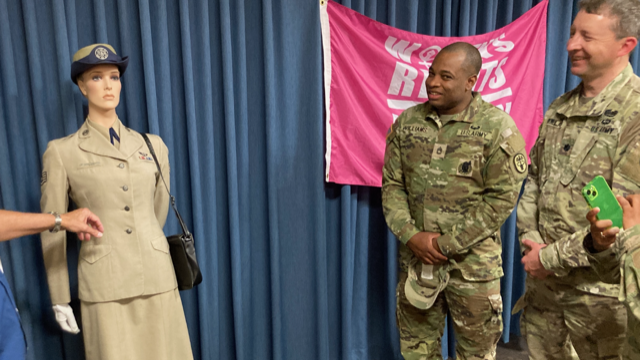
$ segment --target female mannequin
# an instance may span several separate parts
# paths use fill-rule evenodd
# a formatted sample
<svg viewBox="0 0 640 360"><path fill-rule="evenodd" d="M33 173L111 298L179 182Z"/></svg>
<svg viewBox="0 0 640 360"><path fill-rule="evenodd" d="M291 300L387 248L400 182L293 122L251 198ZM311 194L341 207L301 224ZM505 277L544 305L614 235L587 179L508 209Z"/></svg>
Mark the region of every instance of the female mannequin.
<svg viewBox="0 0 640 360"><path fill-rule="evenodd" d="M76 133L50 142L43 156L42 192L41 205L43 212L66 213L70 197L78 207L87 207L103 220L104 231L103 238L93 238L82 243L78 268L79 287L86 358L90 360L119 359L188 360L192 358L188 332L167 243L162 229L168 212L169 199L149 150L140 134L124 126L118 118L115 110L119 102L121 87L120 77L126 70L128 58L118 56L108 44L94 44L81 49L74 55L70 76L88 101L89 112L86 121ZM65 331L78 333L73 313L69 306L70 296L66 255L66 236L64 232L44 232L41 238L51 298L57 320ZM165 178L169 180L168 149L159 136L149 135Z"/></svg>

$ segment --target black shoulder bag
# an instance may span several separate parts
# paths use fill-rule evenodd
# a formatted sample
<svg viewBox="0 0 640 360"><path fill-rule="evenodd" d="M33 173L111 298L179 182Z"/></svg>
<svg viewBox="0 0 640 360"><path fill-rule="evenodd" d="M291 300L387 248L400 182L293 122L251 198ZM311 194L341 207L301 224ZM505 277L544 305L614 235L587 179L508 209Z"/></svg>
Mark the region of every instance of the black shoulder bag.
<svg viewBox="0 0 640 360"><path fill-rule="evenodd" d="M165 181L154 150L152 145L147 135L142 133L144 139L155 162L166 189L170 196L171 204L182 229L182 234L167 236L167 240L170 248L170 253L177 280L179 290L188 290L202 282L202 275L196 257L193 234L189 232L179 213L175 204L175 199L171 194Z"/></svg>

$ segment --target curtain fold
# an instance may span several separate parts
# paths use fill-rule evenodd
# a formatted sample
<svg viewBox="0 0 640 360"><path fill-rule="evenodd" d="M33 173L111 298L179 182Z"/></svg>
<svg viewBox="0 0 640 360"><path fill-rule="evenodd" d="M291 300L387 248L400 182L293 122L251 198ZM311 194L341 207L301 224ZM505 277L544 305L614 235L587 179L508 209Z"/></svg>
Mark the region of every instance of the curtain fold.
<svg viewBox="0 0 640 360"><path fill-rule="evenodd" d="M318 0L206 1L171 0L68 0L49 2L0 0L0 206L5 209L39 212L41 157L49 141L74 133L84 121L86 102L69 77L70 62L76 49L97 42L110 43L120 55L130 56L118 113L124 124L138 131L160 134L169 148L172 190L182 215L195 236L204 282L194 290L181 292L195 359L401 359L395 319L396 257L397 241L388 230L382 215L380 189L324 183L324 135L322 63ZM423 34L446 36L472 35L492 31L516 19L541 0L344 0L340 3L388 25ZM28 360L84 359L82 336L63 334L53 318L38 235L0 244L0 255L20 312L29 345ZM550 1L544 105L580 82L568 70L565 46L571 21L577 10L577 1ZM517 331L519 318L509 316L510 308L523 291L523 277L513 214L502 229L506 277L502 278L505 328L504 340ZM71 235L67 244L74 312L81 322L76 287L79 242ZM449 326L443 341L444 354L453 356L454 342ZM170 212L165 230L167 235L180 231L175 216ZM637 50L631 60L638 66Z"/></svg>

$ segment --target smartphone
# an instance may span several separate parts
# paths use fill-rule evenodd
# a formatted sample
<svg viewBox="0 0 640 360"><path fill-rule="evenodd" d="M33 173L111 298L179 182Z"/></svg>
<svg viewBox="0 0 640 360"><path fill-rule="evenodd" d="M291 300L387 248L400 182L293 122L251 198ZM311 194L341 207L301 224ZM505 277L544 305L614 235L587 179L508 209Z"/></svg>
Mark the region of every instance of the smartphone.
<svg viewBox="0 0 640 360"><path fill-rule="evenodd" d="M597 215L598 220L603 220L610 219L613 223L613 227L623 228L623 211L605 179L601 176L597 176L582 189L583 196L588 204L592 209L596 207L600 208L600 211Z"/></svg>

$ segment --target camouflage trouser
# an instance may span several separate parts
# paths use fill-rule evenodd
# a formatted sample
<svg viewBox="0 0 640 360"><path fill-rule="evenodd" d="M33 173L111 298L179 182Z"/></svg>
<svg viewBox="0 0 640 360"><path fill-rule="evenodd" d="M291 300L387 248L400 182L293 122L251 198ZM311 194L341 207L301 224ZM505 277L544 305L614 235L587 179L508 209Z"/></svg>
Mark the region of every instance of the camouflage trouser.
<svg viewBox="0 0 640 360"><path fill-rule="evenodd" d="M632 254L625 256L623 260L624 278L621 285L625 296L625 304L627 307L628 320L627 339L625 346L624 357L625 360L640 359L640 268L640 250L636 249Z"/></svg>
<svg viewBox="0 0 640 360"><path fill-rule="evenodd" d="M623 359L627 360L633 360L640 359L640 319L637 313L633 316L629 315L628 322L628 333L627 340L625 346ZM637 299L632 305L636 307L636 309L640 309L640 299Z"/></svg>
<svg viewBox="0 0 640 360"><path fill-rule="evenodd" d="M521 305L525 306L521 321L521 331L527 342L530 360L555 359L578 359L582 360L599 359L620 359L625 336L627 320L624 305L615 298L590 294L578 290L571 286L559 283L552 277L539 281L528 276L524 304L519 301L515 310Z"/></svg>
<svg viewBox="0 0 640 360"><path fill-rule="evenodd" d="M441 348L441 338L444 332L445 318L448 308L453 320L453 326L456 336L456 355L458 360L474 359L491 360L495 359L496 346L502 332L502 300L500 294L500 279L483 282L470 282L465 280L458 270L450 272L451 277L447 286L444 291L440 293L433 306L427 310L420 310L411 305L407 300L404 293L404 284L408 273L399 272L399 281L397 289L397 305L396 312L397 324L399 329L402 355L408 360L421 360L442 359Z"/></svg>

